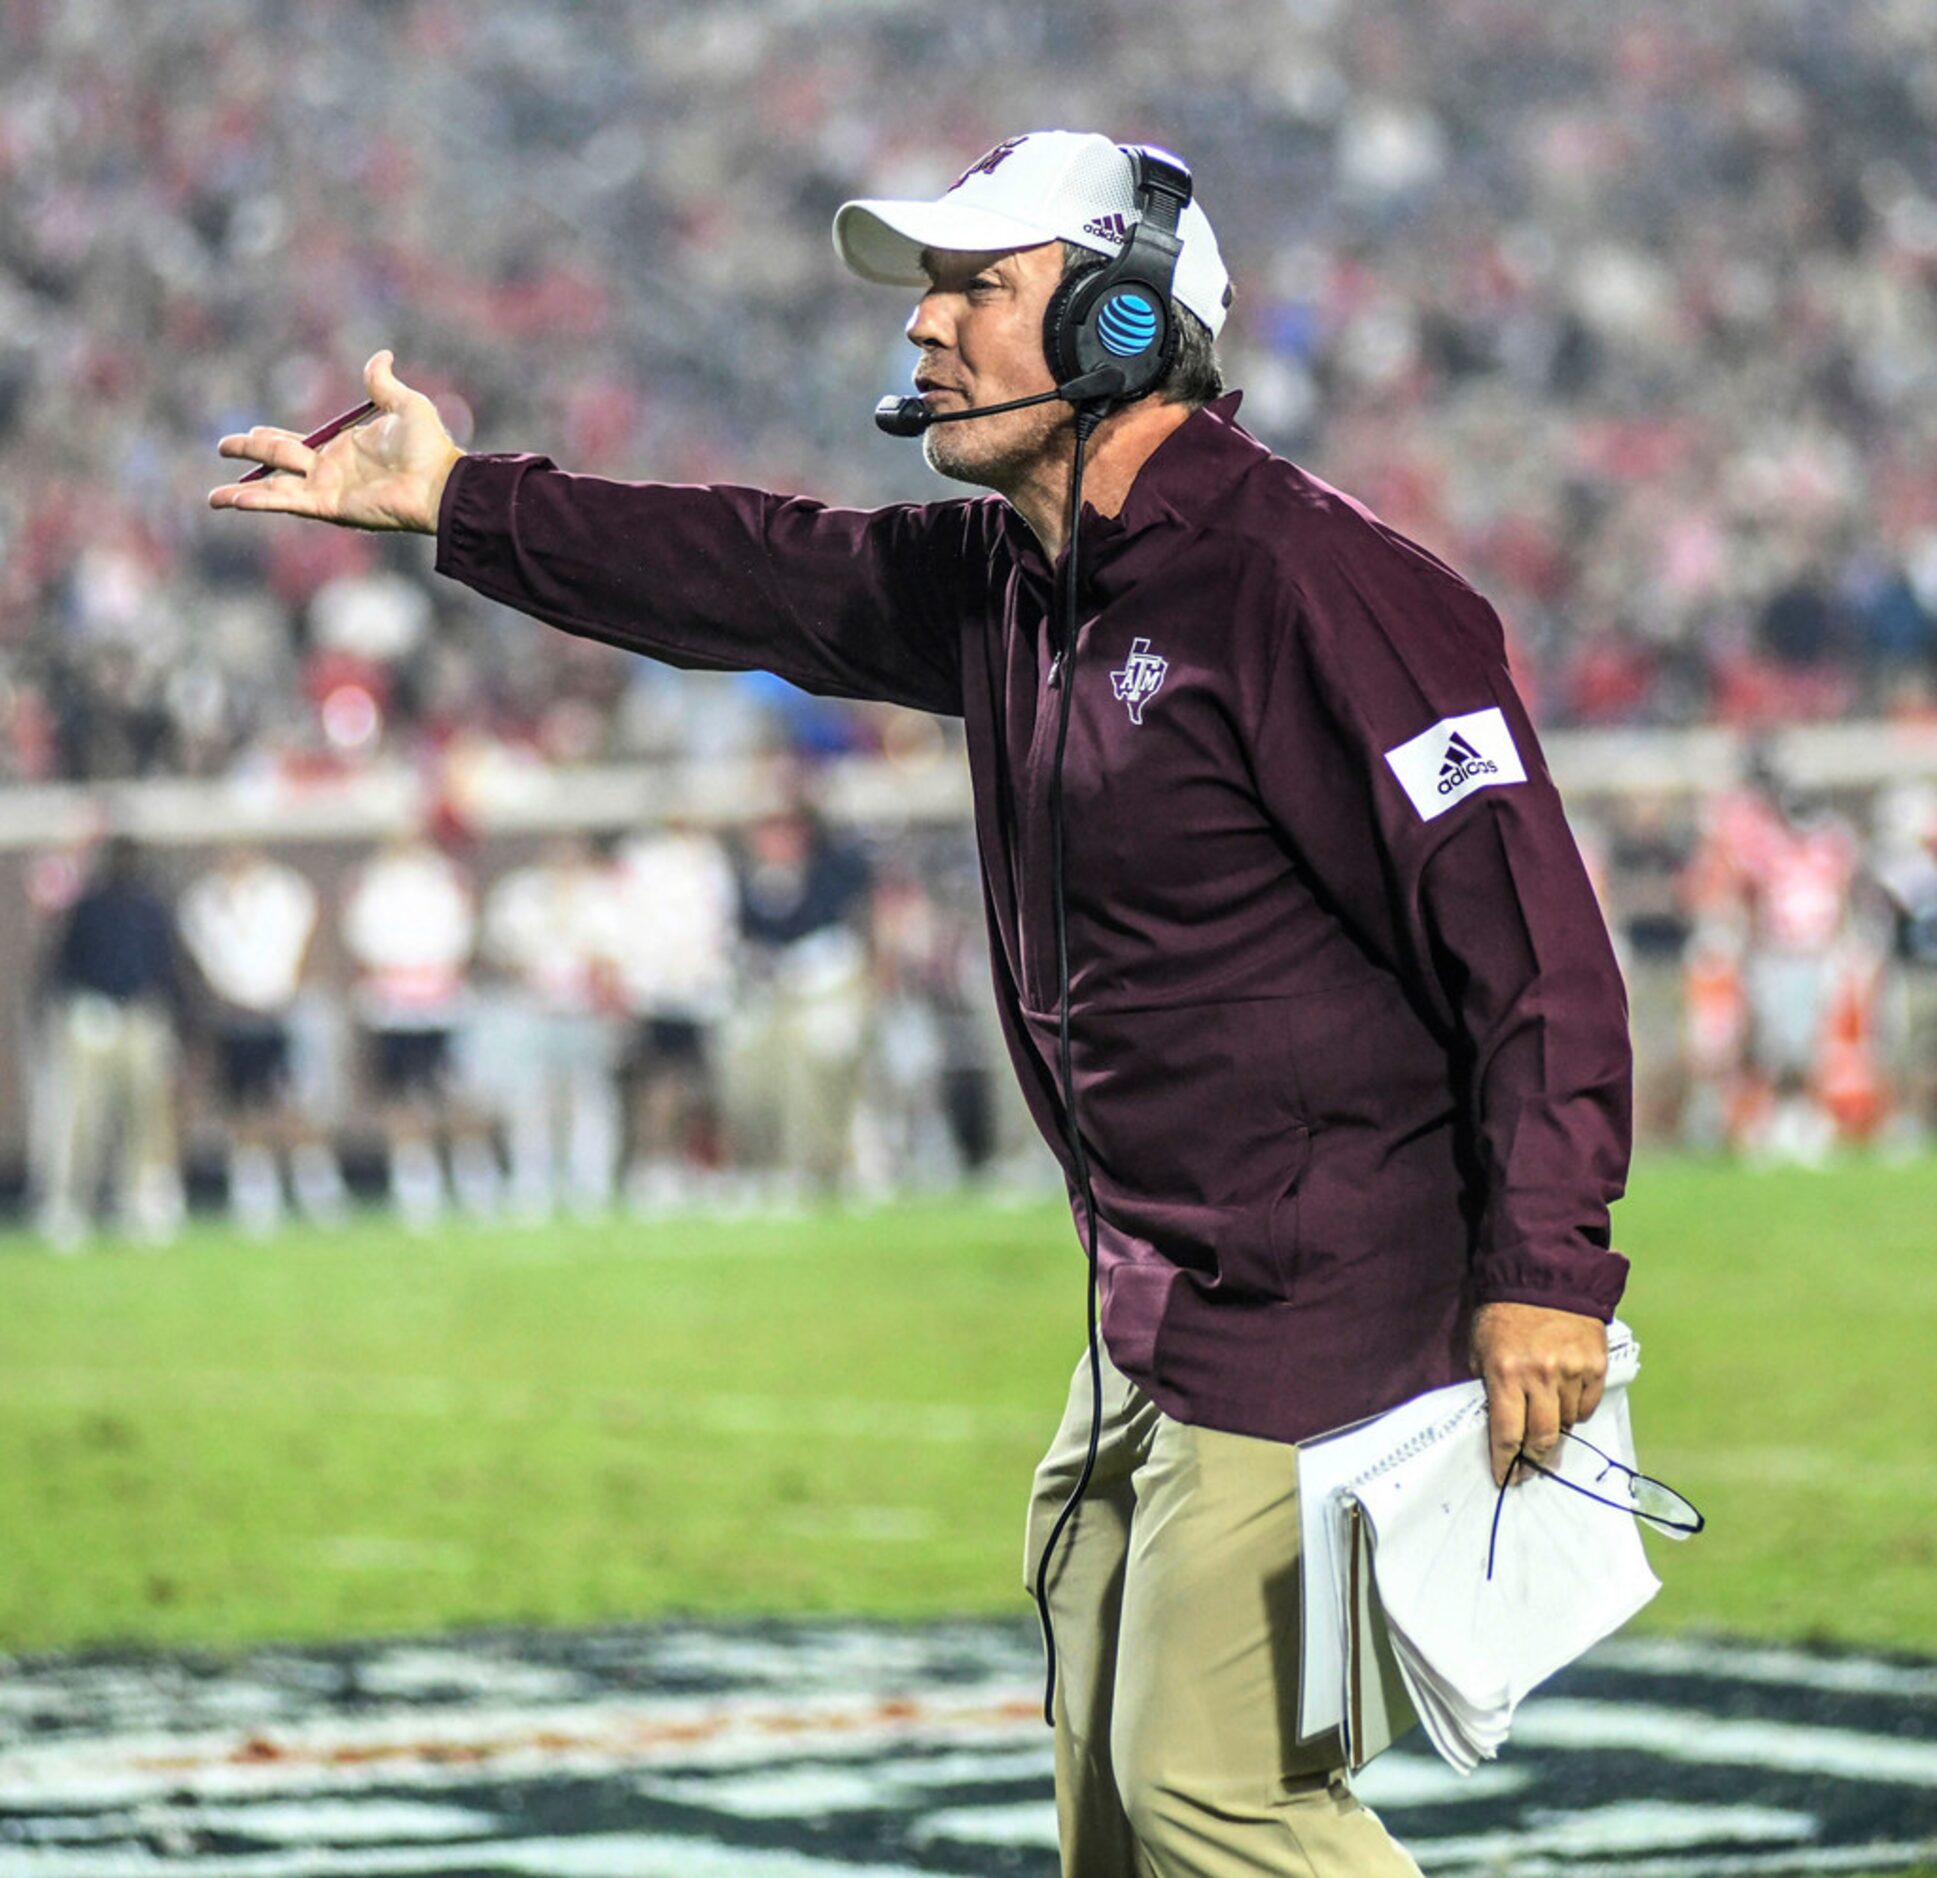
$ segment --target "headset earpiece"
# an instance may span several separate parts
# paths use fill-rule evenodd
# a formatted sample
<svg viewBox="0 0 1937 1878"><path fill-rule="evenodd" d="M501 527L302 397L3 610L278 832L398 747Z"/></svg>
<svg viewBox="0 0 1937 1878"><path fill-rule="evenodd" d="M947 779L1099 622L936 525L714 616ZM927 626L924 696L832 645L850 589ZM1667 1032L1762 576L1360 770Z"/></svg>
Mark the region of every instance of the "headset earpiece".
<svg viewBox="0 0 1937 1878"><path fill-rule="evenodd" d="M1059 385L1102 368L1115 368L1125 376L1126 388L1112 403L1119 405L1144 396L1161 384L1175 358L1179 336L1171 296L1180 244L1177 225L1194 189L1189 170L1177 157L1149 147L1129 147L1139 219L1120 255L1067 275L1053 294L1045 311L1044 345L1048 364Z"/></svg>
<svg viewBox="0 0 1937 1878"><path fill-rule="evenodd" d="M1176 323L1167 304L1145 283L1118 279L1118 264L1100 258L1095 266L1072 272L1059 284L1045 312L1045 351L1058 384L1108 365L1123 371L1127 384L1117 403L1141 397L1161 383L1174 359L1177 346Z"/></svg>

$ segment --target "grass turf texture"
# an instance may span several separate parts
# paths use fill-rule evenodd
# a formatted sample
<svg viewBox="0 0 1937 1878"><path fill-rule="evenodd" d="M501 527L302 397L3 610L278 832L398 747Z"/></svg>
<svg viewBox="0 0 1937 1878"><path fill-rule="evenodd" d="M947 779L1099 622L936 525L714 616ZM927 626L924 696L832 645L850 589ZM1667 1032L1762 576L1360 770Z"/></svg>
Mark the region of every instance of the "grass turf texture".
<svg viewBox="0 0 1937 1878"><path fill-rule="evenodd" d="M1081 1264L1066 1211L946 1201L792 1220L623 1222L532 1231L462 1227L416 1239L380 1220L257 1246L211 1226L163 1256L116 1250L57 1260L18 1239L0 1251L0 1648L35 1650L114 1642L217 1644L697 1613L1020 1613L1021 1501L1081 1345ZM1634 1408L1644 1462L1701 1503L1712 1530L1687 1548L1655 1548L1667 1586L1640 1625L1937 1652L1937 1484L1929 1328L1937 1311L1937 1164L1768 1173L1658 1158L1642 1164L1616 1226L1637 1267L1625 1309L1646 1350Z"/></svg>

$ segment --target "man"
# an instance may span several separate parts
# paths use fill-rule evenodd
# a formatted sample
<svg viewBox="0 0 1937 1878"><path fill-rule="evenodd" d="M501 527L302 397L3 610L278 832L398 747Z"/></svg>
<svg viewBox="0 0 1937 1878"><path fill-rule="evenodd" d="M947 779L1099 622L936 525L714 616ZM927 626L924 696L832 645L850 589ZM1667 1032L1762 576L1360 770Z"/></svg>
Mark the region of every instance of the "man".
<svg viewBox="0 0 1937 1878"><path fill-rule="evenodd" d="M118 1204L123 1225L136 1238L159 1246L177 1235L185 1211L173 1111L177 1032L184 997L172 917L166 902L147 879L141 851L129 836L113 835L103 844L95 873L71 908L44 964L42 984L52 1003L53 1110L40 1229L56 1250L78 1251L91 1231L96 1195L111 1140L116 1142Z"/></svg>
<svg viewBox="0 0 1937 1878"><path fill-rule="evenodd" d="M867 913L870 870L864 855L830 835L805 797L792 796L752 823L740 845L737 884L740 980L728 1074L731 1151L756 1188L764 1184L783 1200L831 1196L852 1183L851 1145L872 1021Z"/></svg>
<svg viewBox="0 0 1937 1878"><path fill-rule="evenodd" d="M489 893L484 912L484 948L514 988L517 1044L497 1070L505 1098L511 1201L518 1216L535 1224L549 1218L563 1196L579 1218L599 1218L611 1205L620 1151L621 1109L616 1079L617 1035L608 960L621 941L614 928L619 906L611 870L588 836L561 835L535 861L505 873Z"/></svg>
<svg viewBox="0 0 1937 1878"><path fill-rule="evenodd" d="M626 1183L628 1201L642 1214L693 1203L709 1186L719 1156L718 1035L733 1006L738 887L726 846L714 833L676 814L631 836L619 846L614 889L616 944L608 964L633 1024L626 1068L631 1087L630 1158Z"/></svg>
<svg viewBox="0 0 1937 1878"><path fill-rule="evenodd" d="M177 913L181 937L213 1004L217 1077L228 1136L228 1183L231 1214L244 1232L260 1237L276 1231L285 1216L278 1149L286 1156L297 1201L312 1221L337 1224L346 1211L347 1197L339 1165L321 1130L291 1098L291 1026L318 927L319 907L315 890L301 873L252 844L239 841L185 890Z"/></svg>
<svg viewBox="0 0 1937 1878"><path fill-rule="evenodd" d="M453 1033L470 1014L469 974L477 936L477 901L469 873L423 830L410 826L397 831L356 873L341 912L341 937L355 974L353 1004L370 1052L372 1077L383 1115L392 1202L405 1224L420 1231L436 1225L445 1207L445 1179L438 1152L440 1136L448 1150L451 1181L465 1210L480 1219L495 1214L503 1185L488 1129L472 1104L452 1086Z"/></svg>
<svg viewBox="0 0 1937 1878"><path fill-rule="evenodd" d="M381 418L321 452L272 429L224 439L222 450L285 473L213 492L212 503L438 533L440 569L561 626L698 667L765 666L810 688L964 716L1000 1011L1018 1078L1082 1205L1062 1118L1050 788L1057 708L1068 695L1066 893L1072 1078L1095 1199L1106 1366L1099 1464L1049 1575L1058 1642L1058 1795L1065 1871L1090 1878L1268 1870L1367 1876L1415 1870L1344 1785L1337 1740L1296 1741L1296 1441L1461 1377L1469 1354L1488 1385L1496 1471L1545 1452L1598 1402L1625 1261L1608 1249L1608 1208L1626 1173L1629 1065L1621 989L1601 918L1505 665L1499 622L1441 563L1240 431L1214 362L1228 285L1207 218L1193 203L1176 226L1177 359L1155 394L1109 412L1091 438L1073 655L1055 657L1076 429L1061 402L927 431L930 465L998 497L853 513L745 490L625 486L569 477L534 457L462 457L381 353L366 372ZM908 332L928 413L941 417L1052 390L1044 316L1067 268L1112 256L1138 217L1140 164L1102 138L1053 131L1006 140L935 203L849 203L835 224L841 254L864 275L923 286ZM1089 1388L1082 1370L1031 1507L1032 1570L1086 1446Z"/></svg>

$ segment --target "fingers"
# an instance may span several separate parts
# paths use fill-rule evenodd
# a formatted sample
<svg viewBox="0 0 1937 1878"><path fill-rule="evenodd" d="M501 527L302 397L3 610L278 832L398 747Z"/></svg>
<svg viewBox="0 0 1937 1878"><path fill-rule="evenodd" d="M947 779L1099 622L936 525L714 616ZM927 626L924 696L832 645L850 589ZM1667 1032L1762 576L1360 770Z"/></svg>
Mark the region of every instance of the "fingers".
<svg viewBox="0 0 1937 1878"><path fill-rule="evenodd" d="M1506 1484L1509 1470L1522 1449L1526 1427L1526 1401L1523 1392L1506 1388L1495 1388L1489 1384L1487 1394L1492 1471L1496 1486Z"/></svg>
<svg viewBox="0 0 1937 1878"><path fill-rule="evenodd" d="M217 447L221 456L243 459L261 464L272 470L305 476L315 461L315 452L307 448L296 433L271 426L256 426L246 433L224 436Z"/></svg>
<svg viewBox="0 0 1937 1878"><path fill-rule="evenodd" d="M1545 1465L1558 1445L1562 1430L1590 1416L1601 1401L1606 1367L1605 1328L1596 1320L1562 1311L1507 1302L1483 1304L1474 1317L1471 1352L1474 1368L1483 1378L1487 1390L1494 1479L1501 1484L1523 1441L1527 1459Z"/></svg>
<svg viewBox="0 0 1937 1878"><path fill-rule="evenodd" d="M1525 1418L1525 1449L1530 1458L1545 1464L1559 1443L1562 1423L1559 1392L1551 1385L1528 1390L1526 1397Z"/></svg>
<svg viewBox="0 0 1937 1878"><path fill-rule="evenodd" d="M254 483L231 483L213 489L208 496L208 506L213 509L235 509L321 517L321 511L306 483L296 477L271 477Z"/></svg>
<svg viewBox="0 0 1937 1878"><path fill-rule="evenodd" d="M364 368L364 381L368 395L383 412L396 412L402 410L414 393L394 375L394 351L385 348L373 355Z"/></svg>

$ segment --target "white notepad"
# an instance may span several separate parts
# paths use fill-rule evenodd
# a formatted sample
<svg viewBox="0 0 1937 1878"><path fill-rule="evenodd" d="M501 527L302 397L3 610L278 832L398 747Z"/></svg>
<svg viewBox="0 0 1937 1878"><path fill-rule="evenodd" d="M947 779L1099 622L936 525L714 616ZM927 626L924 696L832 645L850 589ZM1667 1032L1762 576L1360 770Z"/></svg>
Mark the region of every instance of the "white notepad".
<svg viewBox="0 0 1937 1878"><path fill-rule="evenodd" d="M1301 1737L1341 1728L1353 1767L1363 1765L1418 1716L1447 1761L1464 1772L1498 1752L1518 1704L1531 1689L1630 1618L1660 1588L1644 1556L1636 1520L1539 1476L1500 1495L1492 1479L1484 1390L1477 1380L1429 1393L1365 1423L1300 1447L1304 1635L1299 1717ZM1609 1368L1602 1403L1574 1433L1628 1467L1636 1465L1626 1394L1640 1357L1633 1335L1618 1320L1609 1333ZM1622 1498L1622 1480L1580 1442L1563 1440L1545 1465L1607 1497Z"/></svg>

